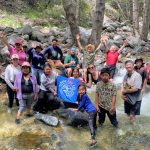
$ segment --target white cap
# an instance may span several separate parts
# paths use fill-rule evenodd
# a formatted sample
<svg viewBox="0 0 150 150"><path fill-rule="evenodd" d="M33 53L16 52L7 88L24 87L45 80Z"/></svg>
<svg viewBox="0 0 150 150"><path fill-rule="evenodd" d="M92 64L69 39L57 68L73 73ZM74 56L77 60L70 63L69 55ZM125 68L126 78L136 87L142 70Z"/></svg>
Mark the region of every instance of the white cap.
<svg viewBox="0 0 150 150"><path fill-rule="evenodd" d="M11 59L17 58L18 60L19 58L20 57L16 54L13 54L11 57Z"/></svg>

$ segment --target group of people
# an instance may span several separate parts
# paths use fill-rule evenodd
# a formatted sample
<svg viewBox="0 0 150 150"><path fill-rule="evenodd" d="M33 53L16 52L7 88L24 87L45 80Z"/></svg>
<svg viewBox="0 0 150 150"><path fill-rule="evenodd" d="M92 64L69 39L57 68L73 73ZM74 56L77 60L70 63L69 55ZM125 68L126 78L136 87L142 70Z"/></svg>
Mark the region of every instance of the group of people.
<svg viewBox="0 0 150 150"><path fill-rule="evenodd" d="M56 82L58 75L65 76L71 78L80 80L80 84L78 90L77 107L72 109L72 111L79 111L83 109L88 113L89 117L89 126L92 139L91 147L97 143L96 138L96 117L98 112L99 120L99 124L103 125L107 113L111 123L114 127L118 127L118 122L116 116L116 111L115 107L116 103L117 88L113 82L113 78L115 73L116 65L118 60L118 56L127 44L128 40L126 39L121 47L118 49L116 45L111 45L110 49L108 46L109 36L104 34L100 39L100 43L96 49L94 45L90 44L84 47L80 44L80 36L78 33L76 36L77 43L79 51L83 53L83 62L81 63L77 55L77 48L73 47L69 49L67 56L64 57L61 49L57 45L57 39L53 39L51 45L43 50L41 44L37 43L32 43L31 48L23 48L24 44L22 40L16 40L14 45L9 44L7 38L4 34L0 33L0 36L3 42L8 48L10 54L11 62L6 68L5 73L5 79L7 88L8 100L8 112L11 113L14 99L16 99L17 106L19 106L15 121L18 125L20 122L20 118L22 113L26 108L27 112L26 116L31 116L30 109L31 111L31 106L34 100L37 100L36 104L34 105L33 110L39 112L46 113L48 109L48 104L55 107L55 105L63 106L63 102L57 97ZM140 114L140 110L142 95L145 90L146 85L147 81L147 73L145 69L143 59L139 58L134 63L131 59L125 62L125 66L127 73L124 78L121 90L124 102L125 112L128 116L131 123L133 123L135 119L135 116ZM99 50L100 51L103 45L106 49L106 64L104 68L99 71L95 67L94 62L95 56ZM86 88L90 88L92 85L92 83L96 84L95 101L95 107L94 105L89 97L86 92Z"/></svg>

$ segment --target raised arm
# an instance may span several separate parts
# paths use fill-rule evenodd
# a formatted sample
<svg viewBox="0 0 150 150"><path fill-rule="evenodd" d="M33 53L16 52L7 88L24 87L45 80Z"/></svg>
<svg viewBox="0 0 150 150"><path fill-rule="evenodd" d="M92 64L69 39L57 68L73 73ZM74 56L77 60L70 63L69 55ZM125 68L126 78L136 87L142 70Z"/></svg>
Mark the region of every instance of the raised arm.
<svg viewBox="0 0 150 150"><path fill-rule="evenodd" d="M128 39L126 39L123 44L118 51L118 53L121 53L122 51L128 43Z"/></svg>
<svg viewBox="0 0 150 150"><path fill-rule="evenodd" d="M104 46L106 49L107 52L109 48L108 49L108 44L109 36L107 35L102 35L100 41ZM100 44L99 46L101 46Z"/></svg>
<svg viewBox="0 0 150 150"><path fill-rule="evenodd" d="M76 36L77 43L79 50L83 50L83 46L81 44L80 39L80 35L79 32Z"/></svg>
<svg viewBox="0 0 150 150"><path fill-rule="evenodd" d="M0 33L0 37L2 40L2 41L8 48L9 50L11 47L11 46L8 42L8 40L6 36L1 32Z"/></svg>

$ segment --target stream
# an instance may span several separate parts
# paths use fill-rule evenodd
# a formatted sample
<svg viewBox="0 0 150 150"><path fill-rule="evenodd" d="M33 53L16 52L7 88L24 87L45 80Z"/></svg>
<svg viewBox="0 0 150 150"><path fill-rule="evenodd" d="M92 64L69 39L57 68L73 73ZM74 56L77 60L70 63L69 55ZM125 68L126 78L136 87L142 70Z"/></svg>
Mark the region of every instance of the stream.
<svg viewBox="0 0 150 150"><path fill-rule="evenodd" d="M27 118L24 116L20 125L15 125L15 117L17 109L16 106L13 109L13 113L8 115L7 111L6 100L7 98L5 93L1 93L0 96L1 97L0 104L0 150L88 150L90 146L88 146L91 141L89 131L87 127L80 127L76 128L65 125L65 120L60 119L60 125L57 127L52 127L48 126L37 120L33 117ZM97 139L98 143L95 147L90 149L99 150L150 150L150 110L149 112L150 104L150 88L147 88L147 92L144 94L141 109L141 115L137 117L136 125L129 124L127 116L124 114L123 101L121 100L119 88L125 73L125 69L120 69L117 74L117 75L114 79L115 84L118 86L117 108L117 116L119 123L119 128L117 129L112 126L107 118L103 127L98 125L97 134ZM88 90L88 92L93 101L94 97L95 86Z"/></svg>

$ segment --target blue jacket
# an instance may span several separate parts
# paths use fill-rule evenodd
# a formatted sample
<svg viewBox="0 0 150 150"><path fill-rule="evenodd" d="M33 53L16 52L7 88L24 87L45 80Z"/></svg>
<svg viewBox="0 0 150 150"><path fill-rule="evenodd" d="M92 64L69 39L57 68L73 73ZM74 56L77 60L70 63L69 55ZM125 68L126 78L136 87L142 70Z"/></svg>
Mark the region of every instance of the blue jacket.
<svg viewBox="0 0 150 150"><path fill-rule="evenodd" d="M87 94L84 94L81 98L80 100L78 97L79 103L78 110L81 110L82 108L87 112L97 111L96 110L96 109L92 102L91 101Z"/></svg>

